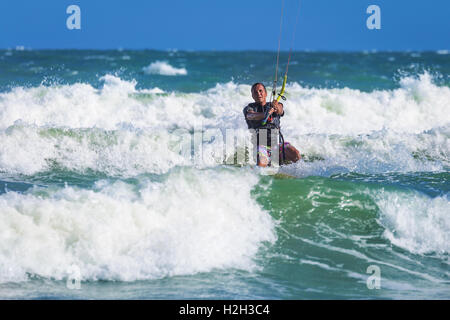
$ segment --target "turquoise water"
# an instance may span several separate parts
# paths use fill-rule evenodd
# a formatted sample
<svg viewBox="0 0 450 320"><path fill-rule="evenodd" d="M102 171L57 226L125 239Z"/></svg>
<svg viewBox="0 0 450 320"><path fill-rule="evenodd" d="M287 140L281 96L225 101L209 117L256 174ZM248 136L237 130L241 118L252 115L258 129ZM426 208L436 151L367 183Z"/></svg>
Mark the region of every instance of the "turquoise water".
<svg viewBox="0 0 450 320"><path fill-rule="evenodd" d="M234 156L235 149L223 152L230 131L237 137L236 150L244 150L249 134L241 111L251 101L250 84L261 80L270 88L276 56L273 52L93 51L27 51L0 50L0 253L0 297L10 299L337 299L449 299L450 205L449 201L450 103L450 57L448 52L295 52L290 67L282 129L285 139L298 148L304 157L300 162L281 167L276 177L249 165L240 166L223 164ZM379 289L369 289L370 266L380 270ZM180 138L187 138L188 154L180 152ZM281 62L287 61L287 53L282 53ZM80 289L72 288L79 279Z"/></svg>
<svg viewBox="0 0 450 320"><path fill-rule="evenodd" d="M225 83L232 81L237 84L250 84L261 81L271 86L273 80L276 55L272 52L249 51L235 52L225 52L145 51L91 51L87 50L23 51L1 51L0 66L2 73L0 87L2 91L18 86L31 86L61 84L88 83L98 88L103 84L100 77L106 74L114 74L127 81L137 80L137 88L144 89L157 87L169 92L199 92L210 89L218 83ZM450 64L448 54L432 52L319 52L294 52L289 68L289 82L296 82L306 87L323 88L341 88L348 87L369 92L378 89L391 89L399 87L399 79L404 76L421 74L425 71L435 75L434 81L441 85L449 85ZM164 61L177 69L186 68L188 72L185 76L169 77L156 73L149 77L142 69L157 61ZM284 72L288 58L288 52L282 52L280 56L280 71Z"/></svg>

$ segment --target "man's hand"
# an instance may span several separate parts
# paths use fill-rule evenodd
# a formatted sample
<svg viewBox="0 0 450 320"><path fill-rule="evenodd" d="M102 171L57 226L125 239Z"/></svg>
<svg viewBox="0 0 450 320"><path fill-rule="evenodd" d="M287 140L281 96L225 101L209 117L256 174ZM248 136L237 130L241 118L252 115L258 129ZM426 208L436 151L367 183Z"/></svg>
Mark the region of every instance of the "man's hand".
<svg viewBox="0 0 450 320"><path fill-rule="evenodd" d="M281 115L283 112L283 104L278 102L277 100L273 100L271 109L269 110L269 114L275 113L279 115Z"/></svg>

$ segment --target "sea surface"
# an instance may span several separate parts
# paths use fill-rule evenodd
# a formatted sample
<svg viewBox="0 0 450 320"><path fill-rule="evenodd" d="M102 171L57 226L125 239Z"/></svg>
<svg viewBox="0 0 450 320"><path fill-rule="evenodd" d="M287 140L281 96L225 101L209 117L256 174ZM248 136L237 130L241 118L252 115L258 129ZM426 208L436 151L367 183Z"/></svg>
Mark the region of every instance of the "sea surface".
<svg viewBox="0 0 450 320"><path fill-rule="evenodd" d="M277 169L285 175L272 175L249 164L233 164L235 150L244 150L249 133L241 110L252 101L250 87L255 82L263 82L271 92L275 71L276 53L255 51L229 52L144 51L17 50L0 50L0 299L450 299L450 53L445 50L434 52L294 52L289 68L284 115L281 122L284 138L301 151L302 160ZM281 53L279 79L285 70L288 53ZM234 143L226 143L230 133Z"/></svg>

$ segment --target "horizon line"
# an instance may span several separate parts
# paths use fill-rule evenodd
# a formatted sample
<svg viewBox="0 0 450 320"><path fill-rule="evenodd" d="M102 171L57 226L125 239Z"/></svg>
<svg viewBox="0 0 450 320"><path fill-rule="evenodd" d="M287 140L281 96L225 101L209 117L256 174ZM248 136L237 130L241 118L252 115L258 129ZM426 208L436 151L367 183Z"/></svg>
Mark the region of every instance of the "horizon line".
<svg viewBox="0 0 450 320"><path fill-rule="evenodd" d="M120 47L116 48L42 48L33 48L19 45L15 47L0 47L0 51L19 51L17 52L26 51L115 51L119 52L124 51L145 51L168 52L265 52L276 53L276 50L262 49L239 49L235 50L231 49L185 49L169 48L165 49L145 48L124 48ZM405 49L401 50L393 49L375 49L370 49L304 49L294 50L291 52L312 53L319 53L323 52L330 53L378 53L387 52L392 53L415 52L431 52L435 53L440 52L450 52L450 49ZM289 50L280 50L280 53L289 53Z"/></svg>

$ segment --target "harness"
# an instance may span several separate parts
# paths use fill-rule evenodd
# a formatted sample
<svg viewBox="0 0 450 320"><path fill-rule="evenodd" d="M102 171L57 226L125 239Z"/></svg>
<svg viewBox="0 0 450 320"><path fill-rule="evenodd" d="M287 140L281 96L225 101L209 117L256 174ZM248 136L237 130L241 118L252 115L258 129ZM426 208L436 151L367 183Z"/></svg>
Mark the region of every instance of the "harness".
<svg viewBox="0 0 450 320"><path fill-rule="evenodd" d="M271 123L273 119L272 120L272 116L267 118L267 115L261 124L265 127L261 128L255 128L257 138L256 145L259 146L260 144L260 138L259 129L263 129L267 130L267 135L266 140L267 142L266 147L272 148L271 147L271 136L272 130L278 130L278 144L282 146L282 159L284 163L286 159L285 153L285 149L284 138L281 132L280 126L276 126L276 124ZM266 107L267 104L261 108L267 113L270 106L266 108ZM259 163L259 154L257 151L257 163ZM259 108L261 106L258 106L258 110ZM265 108L268 110L264 110ZM270 157L271 159L271 155L270 153Z"/></svg>
<svg viewBox="0 0 450 320"><path fill-rule="evenodd" d="M278 140L279 146L281 143L282 149L282 159L284 163L286 160L285 151L285 147L284 138L282 134L280 129L278 129ZM271 130L275 130L273 129L269 129L263 128L266 130L267 134L267 142L266 147L272 148L271 147L271 138L270 140L271 134ZM259 130L261 129L257 128L259 129L255 129L257 138L256 145L259 146L260 144L260 137ZM257 163L259 163L259 153L257 153Z"/></svg>

